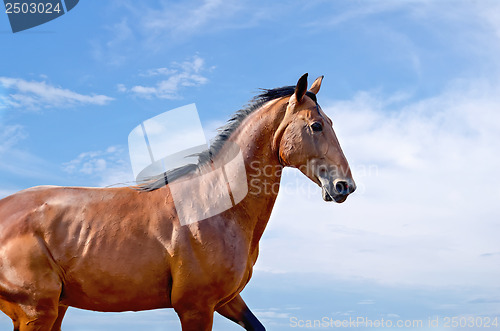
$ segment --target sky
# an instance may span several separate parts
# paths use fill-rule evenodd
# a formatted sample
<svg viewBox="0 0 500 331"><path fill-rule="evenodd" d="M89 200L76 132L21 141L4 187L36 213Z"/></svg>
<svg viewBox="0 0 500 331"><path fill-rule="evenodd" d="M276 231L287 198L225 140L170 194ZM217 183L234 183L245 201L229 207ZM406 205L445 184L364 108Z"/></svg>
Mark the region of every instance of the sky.
<svg viewBox="0 0 500 331"><path fill-rule="evenodd" d="M298 329L298 323L322 319L421 320L424 324L411 330L447 330L446 319L453 317L477 321L500 318L500 210L500 189L498 144L500 137L500 4L495 1L473 1L319 0L275 2L263 1L106 1L82 1L70 12L46 24L13 35L6 14L0 16L0 198L32 186L47 184L70 186L106 186L133 181L127 145L128 133L144 120L174 108L195 102L207 137L262 89L294 84L307 71L312 78L326 75L317 100L332 120L359 189L341 205L322 201L320 188L292 169L285 171L278 200L261 243L260 255L253 277L241 296L269 330ZM133 313L101 313L70 309L63 325L63 330L180 330L178 319L172 309ZM217 315L213 330L238 330L242 328ZM0 330L10 330L10 319L0 314ZM438 326L428 323L438 317ZM361 325L357 329L375 329Z"/></svg>

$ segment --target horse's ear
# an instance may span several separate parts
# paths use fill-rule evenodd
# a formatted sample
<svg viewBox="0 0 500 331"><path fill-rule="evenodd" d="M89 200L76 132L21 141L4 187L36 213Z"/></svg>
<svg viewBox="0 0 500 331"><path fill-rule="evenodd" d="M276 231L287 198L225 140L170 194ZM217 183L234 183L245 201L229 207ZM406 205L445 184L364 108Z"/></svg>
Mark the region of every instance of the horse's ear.
<svg viewBox="0 0 500 331"><path fill-rule="evenodd" d="M321 76L317 78L312 85L309 91L315 94L317 94L319 92L323 78L325 77L323 76Z"/></svg>
<svg viewBox="0 0 500 331"><path fill-rule="evenodd" d="M307 86L308 82L307 81L308 73L305 73L298 81L296 86L294 94L297 100L297 102L300 102L305 94L307 90Z"/></svg>

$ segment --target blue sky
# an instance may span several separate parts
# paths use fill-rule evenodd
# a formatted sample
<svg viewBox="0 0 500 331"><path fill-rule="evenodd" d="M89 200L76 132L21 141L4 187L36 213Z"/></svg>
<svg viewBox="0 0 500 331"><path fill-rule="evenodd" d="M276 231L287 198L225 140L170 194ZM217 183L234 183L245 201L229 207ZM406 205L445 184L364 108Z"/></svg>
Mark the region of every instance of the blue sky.
<svg viewBox="0 0 500 331"><path fill-rule="evenodd" d="M303 73L326 76L318 100L335 123L335 129L353 169L359 190L342 205L324 203L319 189L295 171L286 171L278 201L261 243L261 252L254 277L242 294L249 305L271 330L290 330L290 318L308 319L360 317L394 319L423 319L451 316L500 316L500 232L498 204L500 193L498 143L500 136L500 7L496 1L297 1L281 2L204 0L200 1L82 1L70 12L47 24L13 35L6 15L0 15L0 198L22 189L40 184L104 186L132 180L127 148L127 135L139 123L161 112L195 102L208 136L259 89L294 84ZM65 320L65 330L107 330L112 326L124 330L180 330L174 311L110 314L70 310ZM238 326L217 318L215 330L239 330ZM10 329L8 318L0 314L0 329Z"/></svg>

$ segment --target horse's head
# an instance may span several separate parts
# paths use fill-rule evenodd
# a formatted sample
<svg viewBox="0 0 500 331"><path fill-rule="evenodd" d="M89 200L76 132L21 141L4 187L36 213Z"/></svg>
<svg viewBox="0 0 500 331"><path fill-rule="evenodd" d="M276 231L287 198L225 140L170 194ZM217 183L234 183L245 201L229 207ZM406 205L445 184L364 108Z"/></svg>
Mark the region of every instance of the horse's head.
<svg viewBox="0 0 500 331"><path fill-rule="evenodd" d="M316 95L319 91L323 77L317 78L307 92L307 73L299 79L293 95L289 98L284 118L274 136L273 145L278 152L283 165L297 168L313 181L322 187L323 198L326 202L334 200L339 203L345 201L348 195L356 189L349 165L344 155L332 126L332 121L323 111L317 102Z"/></svg>

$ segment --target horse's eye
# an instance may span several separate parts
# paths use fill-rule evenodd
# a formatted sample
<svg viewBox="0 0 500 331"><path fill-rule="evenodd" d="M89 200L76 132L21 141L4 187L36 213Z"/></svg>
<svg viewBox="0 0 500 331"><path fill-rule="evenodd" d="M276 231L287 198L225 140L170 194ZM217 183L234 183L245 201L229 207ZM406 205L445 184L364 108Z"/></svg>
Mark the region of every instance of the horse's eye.
<svg viewBox="0 0 500 331"><path fill-rule="evenodd" d="M323 127L322 127L321 123L317 122L315 122L311 124L311 127L314 132L318 132L322 131Z"/></svg>

